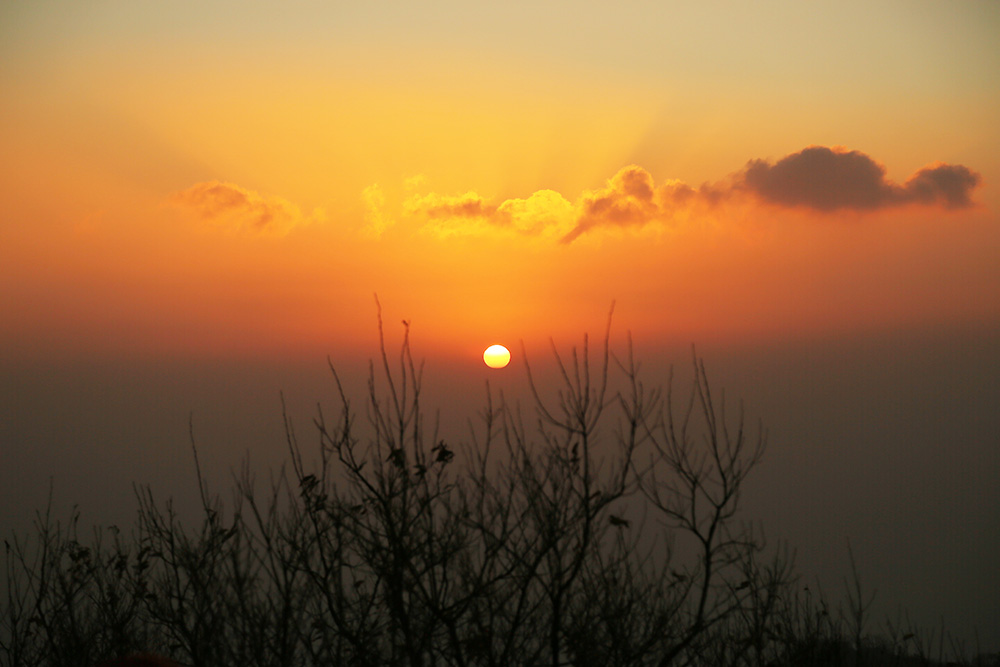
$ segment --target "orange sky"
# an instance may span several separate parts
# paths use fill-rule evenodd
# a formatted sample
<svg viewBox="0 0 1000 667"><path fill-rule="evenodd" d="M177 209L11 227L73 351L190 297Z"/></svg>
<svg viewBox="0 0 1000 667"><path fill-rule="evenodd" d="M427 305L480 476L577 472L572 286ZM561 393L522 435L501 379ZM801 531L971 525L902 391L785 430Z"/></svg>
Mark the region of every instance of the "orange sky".
<svg viewBox="0 0 1000 667"><path fill-rule="evenodd" d="M646 336L783 338L955 323L994 326L1000 314L1000 230L996 222L1000 101L997 7L990 3L845 5L821 15L782 3L663 11L642 5L582 10L573 5L481 10L450 3L419 11L397 6L347 9L300 4L279 12L219 3L153 8L109 1L71 9L46 2L3 6L0 194L6 205L0 224L4 317L0 338L5 355L122 354L284 354L356 344L372 335L374 291L395 316L408 317L434 350L472 351L489 341L568 334L599 321L613 299L626 326ZM936 162L945 165L929 191L906 185L919 170ZM621 175L628 166L652 198L636 198ZM826 163L805 161L809 146L829 148ZM751 160L759 160L766 180L750 183ZM866 188L882 189L879 201L851 198ZM608 209L587 213L602 196Z"/></svg>

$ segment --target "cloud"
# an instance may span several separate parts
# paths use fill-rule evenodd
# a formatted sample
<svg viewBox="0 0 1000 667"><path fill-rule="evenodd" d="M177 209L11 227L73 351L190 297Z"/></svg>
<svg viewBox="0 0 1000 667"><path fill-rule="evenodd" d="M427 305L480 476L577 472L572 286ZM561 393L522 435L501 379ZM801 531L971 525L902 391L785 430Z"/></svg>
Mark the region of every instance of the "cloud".
<svg viewBox="0 0 1000 667"><path fill-rule="evenodd" d="M498 213L498 207L491 205L477 193L471 191L461 195L452 196L433 193L422 195L416 194L409 197L404 203L404 209L407 214L423 219L426 230L440 237L480 235L487 232L491 227L504 225L507 215Z"/></svg>
<svg viewBox="0 0 1000 667"><path fill-rule="evenodd" d="M576 205L554 190L538 190L526 198L510 198L496 205L474 192L451 196L434 193L411 196L404 204L405 212L424 221L424 229L441 237L479 235L487 233L504 233L571 241L592 227L614 225L622 227L641 226L654 219L671 217L664 207L691 197L695 191L683 184L670 183L657 190L650 174L639 167L632 165L622 169L601 189L584 193Z"/></svg>
<svg viewBox="0 0 1000 667"><path fill-rule="evenodd" d="M562 236L572 227L575 215L575 207L558 192L551 190L539 190L525 199L508 199L499 206L497 211L506 225L515 232L533 236Z"/></svg>
<svg viewBox="0 0 1000 667"><path fill-rule="evenodd" d="M939 205L952 209L971 206L971 192L980 182L979 176L962 165L935 164L920 170L903 185L888 181L884 167L864 153L820 146L812 146L787 156L773 164L763 160L750 160L742 174L742 186L765 201L783 206L809 208L820 211L855 210L873 210L908 204Z"/></svg>
<svg viewBox="0 0 1000 667"><path fill-rule="evenodd" d="M423 195L415 195L407 201L406 208L409 212L422 214L431 219L445 220L450 219L491 219L497 214L497 207L489 204L478 194L470 191L462 195L454 196L442 195L434 193Z"/></svg>
<svg viewBox="0 0 1000 667"><path fill-rule="evenodd" d="M656 190L652 176L645 170L635 165L631 165L622 169L610 179L605 187L599 190L583 193L581 215L572 231L563 237L563 242L570 242L591 228L599 225L624 227L642 226L659 216L659 205L655 200Z"/></svg>
<svg viewBox="0 0 1000 667"><path fill-rule="evenodd" d="M565 233L572 226L575 215L574 206L558 193L551 190L539 190L525 199L515 198L505 200L498 205L493 205L475 192L470 192L456 196L433 194L412 196L405 203L405 212L423 219L425 229L441 237L479 235L491 232L500 232L532 236L555 236Z"/></svg>
<svg viewBox="0 0 1000 667"><path fill-rule="evenodd" d="M952 165L938 163L922 169L908 179L903 188L909 201L925 205L940 204L949 209L966 208L972 206L971 191L979 185L981 178L978 174L961 165Z"/></svg>
<svg viewBox="0 0 1000 667"><path fill-rule="evenodd" d="M581 197L580 214L571 230L561 237L562 243L569 243L594 228L641 228L653 222L668 223L687 213L697 204L711 205L716 202L708 188L697 190L679 181L669 181L656 188L652 175L644 169L634 164L623 168L610 179L604 188L586 192Z"/></svg>
<svg viewBox="0 0 1000 667"><path fill-rule="evenodd" d="M229 183L210 181L196 184L185 190L173 193L169 198L170 202L194 212L204 221L220 226L272 235L283 236L297 226L322 217L322 212L318 209L309 217L303 215L298 207L287 200L277 197L266 197L254 191Z"/></svg>
<svg viewBox="0 0 1000 667"><path fill-rule="evenodd" d="M865 209L877 208L892 199L892 188L887 184L883 167L859 151L837 152L825 147L811 147L785 157L773 165L763 160L753 160L748 163L743 174L743 185L766 201L788 206L803 206L824 211L830 211L842 208Z"/></svg>
<svg viewBox="0 0 1000 667"><path fill-rule="evenodd" d="M936 163L921 169L901 185L888 180L885 168L863 152L812 145L775 162L755 159L723 181L693 186L674 180L657 185L649 172L637 165L624 166L599 189L584 191L574 204L555 191L541 189L525 199L508 199L497 205L474 192L453 196L436 194L412 195L405 204L406 214L423 219L425 229L442 237L503 232L557 239L568 244L585 234L606 229L641 229L653 225L674 225L705 218L722 207L765 204L790 209L804 209L825 213L849 210L864 212L907 205L959 209L973 206L971 193L981 182L980 176L964 166Z"/></svg>
<svg viewBox="0 0 1000 667"><path fill-rule="evenodd" d="M374 239L381 238L386 229L393 225L394 221L389 217L385 211L386 198L379 184L373 184L362 190L362 200L365 210L364 216L365 224L361 231L362 235Z"/></svg>

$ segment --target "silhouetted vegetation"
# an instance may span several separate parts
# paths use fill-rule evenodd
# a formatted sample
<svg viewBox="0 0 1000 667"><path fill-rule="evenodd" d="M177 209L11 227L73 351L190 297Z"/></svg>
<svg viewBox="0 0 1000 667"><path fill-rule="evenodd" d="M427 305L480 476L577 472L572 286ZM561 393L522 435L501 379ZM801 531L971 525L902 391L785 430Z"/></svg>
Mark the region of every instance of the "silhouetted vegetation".
<svg viewBox="0 0 1000 667"><path fill-rule="evenodd" d="M320 412L314 422L320 440L314 463L304 456L291 421L286 417L288 464L261 490L248 464L236 475L231 504L210 493L199 468L201 525L183 525L169 501L159 503L148 486L137 486L138 518L130 533L111 528L80 536L76 514L66 524L40 513L33 534L5 541L7 596L0 611L0 666L85 665L139 651L151 651L196 666L424 665L890 665L973 664L970 654L946 635L888 621L876 631L869 613L871 599L855 569L843 609L798 582L788 548L767 548L759 532L739 519L744 482L764 454L766 437L711 391L704 365L695 358L691 391L676 400L671 377L662 387L645 384L629 349L621 359L610 353L607 335L596 354L585 341L566 358L552 348L562 388L544 396L527 365L534 407L527 416L488 389L485 407L471 425L468 443L445 442L427 421L421 403L421 374L404 336L397 367L383 349L359 411L331 366L341 402L333 419Z"/></svg>

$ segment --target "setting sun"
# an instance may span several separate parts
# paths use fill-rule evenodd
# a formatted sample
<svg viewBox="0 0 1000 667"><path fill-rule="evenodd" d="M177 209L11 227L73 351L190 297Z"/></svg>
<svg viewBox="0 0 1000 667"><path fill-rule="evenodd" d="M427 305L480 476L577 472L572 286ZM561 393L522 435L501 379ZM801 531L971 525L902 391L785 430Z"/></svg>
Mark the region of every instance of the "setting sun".
<svg viewBox="0 0 1000 667"><path fill-rule="evenodd" d="M496 344L490 346L484 351L483 356L484 362L491 368L497 369L506 367L509 364L511 356L509 350L502 345Z"/></svg>

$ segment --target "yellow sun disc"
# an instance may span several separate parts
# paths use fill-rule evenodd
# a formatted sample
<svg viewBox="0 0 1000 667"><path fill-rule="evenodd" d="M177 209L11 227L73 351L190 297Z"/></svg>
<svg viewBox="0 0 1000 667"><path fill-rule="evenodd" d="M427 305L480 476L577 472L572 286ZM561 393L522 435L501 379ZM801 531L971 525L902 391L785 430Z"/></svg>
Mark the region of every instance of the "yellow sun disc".
<svg viewBox="0 0 1000 667"><path fill-rule="evenodd" d="M498 344L489 346L484 352L483 357L485 364L491 368L497 369L505 367L509 364L511 355L507 348Z"/></svg>

